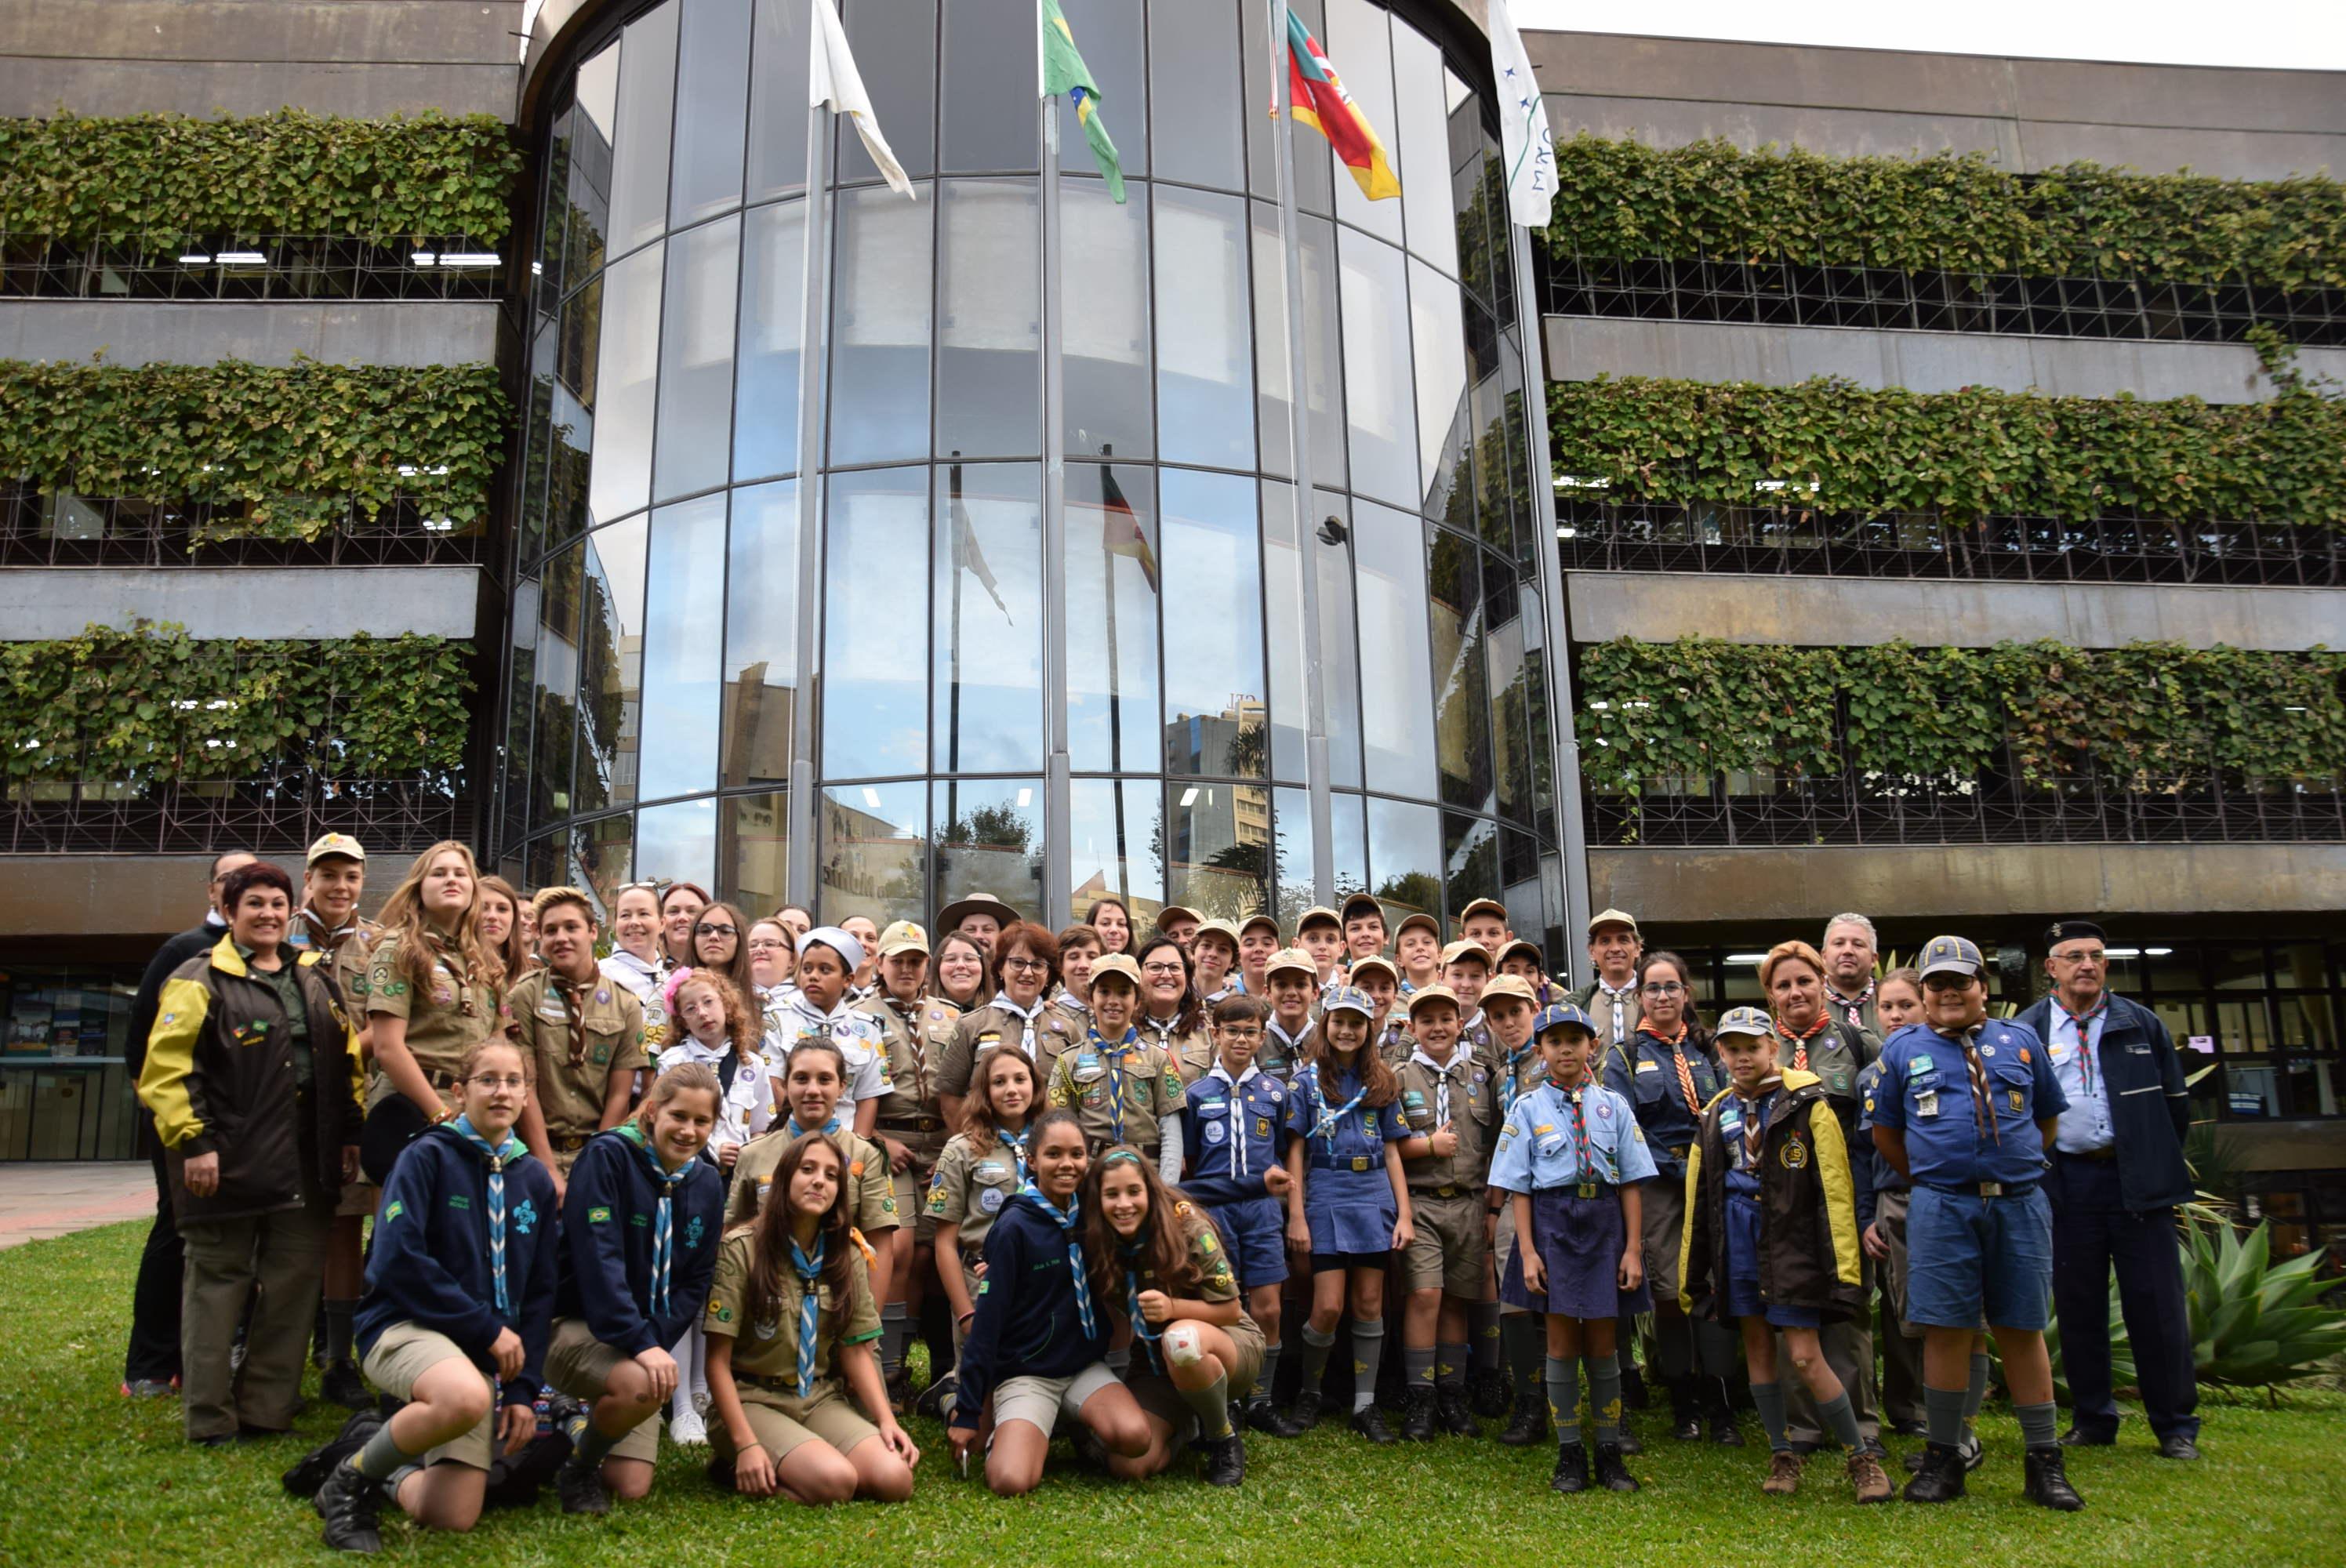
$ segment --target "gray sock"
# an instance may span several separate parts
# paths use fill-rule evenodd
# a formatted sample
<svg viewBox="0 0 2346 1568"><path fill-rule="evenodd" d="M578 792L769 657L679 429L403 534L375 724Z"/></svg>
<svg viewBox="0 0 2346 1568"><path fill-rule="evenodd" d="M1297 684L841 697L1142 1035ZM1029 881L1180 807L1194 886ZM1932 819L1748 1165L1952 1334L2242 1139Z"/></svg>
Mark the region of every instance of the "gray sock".
<svg viewBox="0 0 2346 1568"><path fill-rule="evenodd" d="M1846 1451L1853 1454L1862 1447L1863 1441L1848 1393L1845 1390L1833 1400L1818 1405L1819 1417L1823 1427L1832 1432Z"/></svg>
<svg viewBox="0 0 2346 1568"><path fill-rule="evenodd" d="M2048 1400L2045 1403L2014 1407L2014 1413L2021 1428L2025 1447L2034 1450L2055 1444L2056 1406Z"/></svg>
<svg viewBox="0 0 2346 1568"><path fill-rule="evenodd" d="M1382 1320L1372 1319L1355 1321L1352 1330L1354 1359L1353 1411L1357 1412L1369 1409L1374 1403L1377 1378L1382 1358L1385 1333Z"/></svg>
<svg viewBox="0 0 2346 1568"><path fill-rule="evenodd" d="M1777 1381L1762 1383L1755 1380L1750 1385L1750 1390L1772 1451L1789 1451L1790 1447L1786 1432L1786 1400L1782 1384Z"/></svg>
<svg viewBox="0 0 2346 1568"><path fill-rule="evenodd" d="M1434 1382L1435 1349L1431 1347L1421 1348L1405 1346L1403 1353L1405 1381L1410 1389L1414 1390L1422 1387L1430 1390Z"/></svg>
<svg viewBox="0 0 2346 1568"><path fill-rule="evenodd" d="M622 1439L603 1434L591 1418L586 1422L585 1431L575 1437L573 1461L583 1468L597 1467Z"/></svg>
<svg viewBox="0 0 2346 1568"><path fill-rule="evenodd" d="M894 1302L883 1305L881 1314L881 1368L884 1377L892 1377L901 1369L908 1329L906 1303Z"/></svg>
<svg viewBox="0 0 2346 1568"><path fill-rule="evenodd" d="M1622 1398L1621 1359L1617 1357L1589 1357L1586 1360L1590 1387L1591 1405L1595 1418L1596 1441L1600 1446L1618 1444Z"/></svg>
<svg viewBox="0 0 2346 1568"><path fill-rule="evenodd" d="M1561 1443L1579 1444L1580 1439L1578 1414L1579 1400L1579 1357L1551 1357L1544 1358L1545 1390L1551 1418Z"/></svg>
<svg viewBox="0 0 2346 1568"><path fill-rule="evenodd" d="M1274 1386L1279 1359L1282 1347L1278 1343L1271 1343L1265 1348L1258 1378L1250 1396L1268 1400Z"/></svg>
<svg viewBox="0 0 2346 1568"><path fill-rule="evenodd" d="M1477 1370L1487 1371L1497 1370L1502 1363L1502 1346L1500 1305L1496 1301L1484 1302L1477 1301L1468 1308L1470 1340L1472 1344L1471 1364Z"/></svg>
<svg viewBox="0 0 2346 1568"><path fill-rule="evenodd" d="M1469 1361L1470 1352L1468 1345L1463 1342L1445 1342L1438 1344L1435 1366L1435 1380L1438 1385L1454 1387L1462 1386Z"/></svg>
<svg viewBox="0 0 2346 1568"><path fill-rule="evenodd" d="M1542 1398L1542 1363L1544 1357L1544 1325L1538 1316L1528 1312L1504 1314L1500 1320L1508 1364L1512 1369L1518 1406L1523 1408Z"/></svg>
<svg viewBox="0 0 2346 1568"><path fill-rule="evenodd" d="M1227 1373L1218 1370L1211 1382L1203 1389L1180 1390L1181 1399L1198 1418L1201 1436L1212 1441L1231 1437L1234 1429L1230 1418Z"/></svg>
<svg viewBox="0 0 2346 1568"><path fill-rule="evenodd" d="M1963 1415L1964 1429L1967 1434L1974 1431L1989 1385L1990 1370L1990 1357L1984 1351L1974 1353L1971 1359L1969 1385L1966 1390Z"/></svg>
<svg viewBox="0 0 2346 1568"><path fill-rule="evenodd" d="M1932 1444L1948 1447L1960 1447L1965 1431L1964 1412L1967 1397L1965 1390L1938 1389L1925 1386L1927 1437Z"/></svg>
<svg viewBox="0 0 2346 1568"><path fill-rule="evenodd" d="M386 1481L402 1466L412 1462L422 1456L402 1450L393 1439L391 1422L386 1420L349 1462L360 1474L377 1481Z"/></svg>
<svg viewBox="0 0 2346 1568"><path fill-rule="evenodd" d="M1320 1390L1326 1365L1335 1340L1333 1332L1315 1329L1307 1323L1301 1333L1304 1344L1300 1390L1307 1393L1316 1393Z"/></svg>

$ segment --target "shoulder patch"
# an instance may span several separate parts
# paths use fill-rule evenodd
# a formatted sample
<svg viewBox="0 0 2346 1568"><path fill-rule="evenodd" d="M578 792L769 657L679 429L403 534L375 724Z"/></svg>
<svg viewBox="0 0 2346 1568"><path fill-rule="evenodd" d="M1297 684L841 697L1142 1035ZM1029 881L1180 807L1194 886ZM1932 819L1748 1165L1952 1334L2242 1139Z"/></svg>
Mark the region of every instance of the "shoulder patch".
<svg viewBox="0 0 2346 1568"><path fill-rule="evenodd" d="M612 1211L607 1207L596 1207L589 1209L587 1217L589 1224L605 1224L609 1222L612 1217Z"/></svg>

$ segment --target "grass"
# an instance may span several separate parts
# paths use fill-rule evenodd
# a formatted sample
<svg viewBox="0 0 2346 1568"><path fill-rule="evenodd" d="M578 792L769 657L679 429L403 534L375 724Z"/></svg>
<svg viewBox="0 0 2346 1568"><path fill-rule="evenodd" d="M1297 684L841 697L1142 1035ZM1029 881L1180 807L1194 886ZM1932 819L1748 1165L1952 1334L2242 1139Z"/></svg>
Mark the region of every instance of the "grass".
<svg viewBox="0 0 2346 1568"><path fill-rule="evenodd" d="M1317 1563L1343 1567L1459 1561L1719 1563L1825 1562L1959 1568L2034 1563L2337 1563L2346 1519L2346 1396L2295 1391L2275 1410L2252 1402L2208 1401L2203 1463L2183 1466L2154 1458L2138 1419L2127 1422L2125 1446L2074 1456L2070 1473L2089 1503L2084 1514L2059 1517L2022 1502L2016 1427L1995 1410L1983 1424L1990 1460L1958 1505L1856 1508L1836 1461L1819 1460L1800 1496L1780 1502L1758 1492L1763 1450L1682 1446L1649 1431L1650 1451L1630 1462L1643 1493L1557 1498L1545 1489L1552 1454L1465 1440L1376 1451L1333 1426L1292 1442L1253 1437L1246 1487L1224 1493L1179 1473L1137 1488L1112 1484L1060 1457L1038 1494L1005 1502L955 1477L936 1427L914 1423L924 1455L912 1503L816 1511L722 1496L709 1489L695 1461L668 1447L653 1497L602 1521L565 1519L548 1491L536 1511L492 1512L469 1537L413 1533L387 1510L385 1558L430 1563L694 1565L744 1559L773 1563L947 1564ZM132 1224L26 1245L0 1255L6 1330L0 1347L0 1565L233 1563L240 1568L325 1562L313 1513L280 1491L277 1474L341 1422L342 1411L313 1407L294 1438L217 1451L185 1446L173 1401L124 1401L116 1391L141 1226Z"/></svg>

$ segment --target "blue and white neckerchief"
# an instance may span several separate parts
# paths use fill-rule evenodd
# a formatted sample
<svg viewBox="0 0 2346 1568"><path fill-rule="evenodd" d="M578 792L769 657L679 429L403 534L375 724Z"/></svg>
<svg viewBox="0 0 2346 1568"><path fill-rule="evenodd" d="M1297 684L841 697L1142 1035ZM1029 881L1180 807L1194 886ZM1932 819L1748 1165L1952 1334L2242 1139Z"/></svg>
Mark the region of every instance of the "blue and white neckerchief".
<svg viewBox="0 0 2346 1568"><path fill-rule="evenodd" d="M1535 1041L1528 1041L1521 1049L1510 1053L1505 1056L1504 1070L1501 1085L1503 1116L1510 1113L1522 1094L1520 1064L1535 1050Z"/></svg>
<svg viewBox="0 0 2346 1568"><path fill-rule="evenodd" d="M820 1128L813 1130L836 1138L842 1130L842 1123L838 1110L835 1106L832 1115ZM801 1126L793 1113L787 1120L785 1125L786 1137L792 1141L808 1135L809 1130Z"/></svg>
<svg viewBox="0 0 2346 1568"><path fill-rule="evenodd" d="M1152 1370L1163 1374L1164 1367L1160 1345L1161 1332L1148 1322L1140 1308L1141 1271L1135 1263L1146 1243L1146 1228L1131 1241L1118 1243L1118 1250L1125 1261L1126 1307L1134 1337L1144 1349Z"/></svg>
<svg viewBox="0 0 2346 1568"><path fill-rule="evenodd" d="M1004 1012L1019 1020L1022 1027L1021 1044L1029 1060L1039 1060L1039 1047L1036 1033L1037 1020L1048 1003L1039 996L1032 1008L1022 1008L1005 994L996 994L988 1004L993 1008Z"/></svg>
<svg viewBox="0 0 2346 1568"><path fill-rule="evenodd" d="M1023 1186L1027 1183L1028 1176L1026 1157L1024 1150L1025 1128L1014 1134L996 1125L994 1130L994 1141L1012 1159L1016 1181Z"/></svg>
<svg viewBox="0 0 2346 1568"><path fill-rule="evenodd" d="M797 1394L802 1400L811 1395L817 1350L817 1328L820 1278L826 1259L827 1240L819 1233L811 1257L793 1236L790 1245L792 1265L802 1290L799 1312L796 1372Z"/></svg>
<svg viewBox="0 0 2346 1568"><path fill-rule="evenodd" d="M1299 1075L1299 1082L1308 1081L1307 1092L1318 1115L1307 1137L1324 1137L1332 1150L1336 1134L1343 1119L1363 1103L1366 1092L1363 1074L1362 1084L1344 1105L1331 1111L1328 1109L1322 1092L1321 1074L1316 1064L1306 1063Z"/></svg>
<svg viewBox="0 0 2346 1568"><path fill-rule="evenodd" d="M1040 1192L1039 1187L1030 1179L1021 1187L1021 1195L1034 1201L1048 1217L1057 1224L1065 1236L1080 1325L1086 1339L1098 1337L1081 1242L1076 1235L1080 1211L1080 1200L1072 1195L1065 1210L1060 1209Z"/></svg>
<svg viewBox="0 0 2346 1568"><path fill-rule="evenodd" d="M693 1167L690 1162L678 1170L669 1171L645 1140L638 1124L632 1121L621 1124L617 1133L638 1150L658 1192L653 1230L652 1276L649 1304L653 1315L666 1317L671 1312L670 1287L674 1264L673 1194Z"/></svg>
<svg viewBox="0 0 2346 1568"><path fill-rule="evenodd" d="M495 1311L502 1318L510 1319L512 1313L507 1284L505 1186L505 1166L525 1151L508 1130L501 1145L492 1145L463 1115L448 1125L490 1159L486 1197Z"/></svg>
<svg viewBox="0 0 2346 1568"><path fill-rule="evenodd" d="M1106 1061L1107 1084L1111 1101L1112 1132L1111 1142L1124 1142L1125 1114L1122 1063L1127 1054L1137 1047L1137 1031L1128 1025L1123 1039L1111 1048L1095 1027L1087 1031L1087 1044Z"/></svg>

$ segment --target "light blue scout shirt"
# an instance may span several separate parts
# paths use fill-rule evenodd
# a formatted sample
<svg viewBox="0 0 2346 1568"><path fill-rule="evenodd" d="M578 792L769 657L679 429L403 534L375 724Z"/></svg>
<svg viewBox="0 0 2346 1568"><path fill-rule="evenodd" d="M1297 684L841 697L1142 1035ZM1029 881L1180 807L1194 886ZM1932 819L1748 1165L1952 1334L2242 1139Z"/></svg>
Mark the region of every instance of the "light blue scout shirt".
<svg viewBox="0 0 2346 1568"><path fill-rule="evenodd" d="M1490 1186L1525 1194L1594 1181L1617 1186L1651 1179L1658 1171L1629 1103L1618 1094L1586 1079L1576 1092L1568 1093L1548 1081L1525 1093L1512 1107L1502 1128L1489 1181ZM1581 1170L1576 1125L1575 1101L1586 1130L1592 1170Z"/></svg>
<svg viewBox="0 0 2346 1568"><path fill-rule="evenodd" d="M2014 1185L2035 1183L2047 1166L2035 1121L2055 1117L2068 1105L2043 1046L2032 1031L2016 1022L1990 1019L1973 1032L1987 1093L1987 1116L1976 1101L1964 1039L1946 1036L1920 1023L1898 1031L1882 1054L1882 1072L1863 1109L1873 1125L1903 1129L1912 1177L1915 1184L1962 1188L1988 1181Z"/></svg>
<svg viewBox="0 0 2346 1568"><path fill-rule="evenodd" d="M2114 1135L2106 1091L2100 1067L2100 1040L2109 1010L2106 997L2081 1019L2070 1014L2056 996L2052 1002L2047 1045L2055 1077L2069 1104L2055 1124L2055 1147L2066 1154L2086 1154L2107 1150L2112 1145Z"/></svg>

